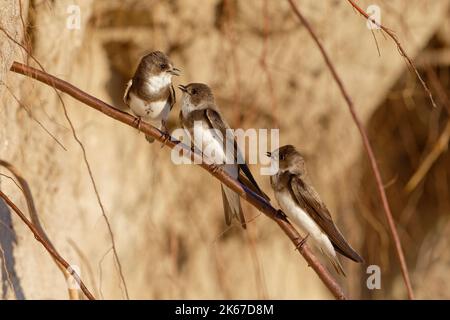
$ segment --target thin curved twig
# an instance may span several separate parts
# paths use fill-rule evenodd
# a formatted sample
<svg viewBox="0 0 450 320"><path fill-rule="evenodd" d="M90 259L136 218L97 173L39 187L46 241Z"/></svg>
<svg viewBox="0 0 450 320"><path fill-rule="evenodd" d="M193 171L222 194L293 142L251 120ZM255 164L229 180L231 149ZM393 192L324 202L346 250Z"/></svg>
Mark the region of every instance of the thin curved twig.
<svg viewBox="0 0 450 320"><path fill-rule="evenodd" d="M32 222L28 220L24 213L19 209L9 197L0 190L0 196L8 205L20 218L29 228L33 234L36 240L40 242L53 258L65 268L73 277L80 287L80 288L89 300L95 300L95 297L92 295L76 272L62 256L54 249L52 245L48 243L44 236L42 236L39 230L34 226Z"/></svg>
<svg viewBox="0 0 450 320"><path fill-rule="evenodd" d="M28 107L23 103L20 100L6 83L2 81L0 81L0 85L4 85L7 90L13 98L19 105L21 107L25 110L29 117L37 123L59 146L65 151L67 151L67 149L62 143L62 142L57 139L54 134L50 132L50 130L45 127L41 121L37 119Z"/></svg>
<svg viewBox="0 0 450 320"><path fill-rule="evenodd" d="M407 183L404 189L407 193L412 192L426 176L433 165L441 155L444 152L448 150L448 146L450 139L450 120L448 120L446 125L443 131L437 140L435 144L430 152L425 158Z"/></svg>
<svg viewBox="0 0 450 320"><path fill-rule="evenodd" d="M86 149L77 134L73 123L70 118L64 101L60 93L56 90L52 84L48 85L53 87L62 107L64 115L70 127L73 138L79 146L82 152L83 160L86 166L90 180L94 190L95 195L108 231L111 241L113 249L114 260L118 269L119 276L124 289L126 298L129 299L129 294L122 267L116 247L114 233L102 201L99 192L87 155ZM0 27L0 31L4 33L6 37L24 50L28 54L27 59L28 64L28 57L32 58L44 73L46 70L39 60L34 56L30 50L11 36L4 28Z"/></svg>
<svg viewBox="0 0 450 320"><path fill-rule="evenodd" d="M347 91L332 62L317 36L309 23L302 14L299 9L292 0L288 0L294 12L303 25L304 25L318 47L324 59L326 64L339 88L348 106L353 119L361 135L365 149L369 159L376 182L377 186L393 240L395 244L396 250L400 264L402 273L408 294L410 299L414 299L414 297L408 270L399 236L398 235L395 224L383 184L378 166L370 143L364 127L356 113L353 101Z"/></svg>
<svg viewBox="0 0 450 320"><path fill-rule="evenodd" d="M411 68L416 75L424 90L428 96L431 103L434 108L438 107L435 102L432 94L427 84L423 79L411 58L407 54L397 37L392 31L372 18L361 8L352 0L347 0L351 5L355 9L363 16L385 32L395 43L402 57L404 57Z"/></svg>
<svg viewBox="0 0 450 320"><path fill-rule="evenodd" d="M154 138L172 149L180 145L186 155L193 157L200 166L235 192L240 196L277 223L278 225L289 238L296 247L300 245L302 238L293 226L288 221L283 213L273 207L263 198L234 179L222 170L216 170L209 165L202 161L202 156L195 152L193 153L189 147L172 138L167 140L162 132L150 125L144 122L139 123L136 118L125 112L119 110L77 88L69 83L44 72L18 62L14 62L11 68L12 71L35 79L64 92L83 103L112 118L137 129ZM298 250L336 299L347 299L339 284L311 251L306 243Z"/></svg>
<svg viewBox="0 0 450 320"><path fill-rule="evenodd" d="M408 193L412 192L426 176L431 168L441 155L443 153L448 150L448 146L450 139L450 119L448 119L444 129L436 141L430 152L424 159L408 181L404 189ZM428 77L433 88L437 95L438 99L449 117L450 117L450 98L446 90L441 83L435 72L428 66Z"/></svg>
<svg viewBox="0 0 450 320"><path fill-rule="evenodd" d="M51 241L47 235L41 224L33 198L32 193L27 181L20 173L17 168L10 163L4 160L0 159L0 165L10 171L17 180L17 181L11 177L10 178L16 185L21 191L25 198L27 205L28 210L32 223L39 232L48 245L52 247L55 252L56 249ZM53 259L67 281L69 280L71 275L65 267L61 264L53 256ZM71 300L79 300L79 294L78 290L68 287L69 296Z"/></svg>

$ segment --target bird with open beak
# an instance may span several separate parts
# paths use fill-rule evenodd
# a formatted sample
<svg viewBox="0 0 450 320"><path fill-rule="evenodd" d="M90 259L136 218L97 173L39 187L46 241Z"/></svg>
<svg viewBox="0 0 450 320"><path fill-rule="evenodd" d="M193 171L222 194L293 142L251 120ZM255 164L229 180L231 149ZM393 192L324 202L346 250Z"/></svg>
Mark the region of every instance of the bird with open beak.
<svg viewBox="0 0 450 320"><path fill-rule="evenodd" d="M123 99L125 103L132 111L136 115L139 127L141 119L149 123L157 128L169 137L166 125L169 113L176 101L176 97L174 89L172 85L172 76L176 76L180 75L180 70L174 67L169 58L162 51L154 51L144 56L141 60L132 79L128 82ZM154 137L146 136L146 138L150 143L154 141Z"/></svg>
<svg viewBox="0 0 450 320"><path fill-rule="evenodd" d="M212 91L207 85L200 83L192 83L185 86L183 85L178 86L183 93L181 102L180 121L186 133L190 138L191 144L202 151L209 150L210 154L214 154L214 165L221 168L231 176L268 201L270 200L261 190L251 173L237 145L235 137L229 126L223 117L215 101ZM223 204L226 224L230 225L233 217L237 218L243 228L246 228L246 223L240 201L239 195L223 184L221 185ZM198 141L195 137L198 133L201 137L201 145L194 145Z"/></svg>
<svg viewBox="0 0 450 320"><path fill-rule="evenodd" d="M274 151L267 153L274 165L279 168L278 172L271 176L270 181L276 198L281 208L290 220L308 234L308 237L312 238L314 244L329 260L337 272L345 276L345 273L336 253L337 252L354 261L359 263L363 262L362 257L350 246L334 223L328 209L322 201L310 182L303 157L300 154L292 145L285 145Z"/></svg>

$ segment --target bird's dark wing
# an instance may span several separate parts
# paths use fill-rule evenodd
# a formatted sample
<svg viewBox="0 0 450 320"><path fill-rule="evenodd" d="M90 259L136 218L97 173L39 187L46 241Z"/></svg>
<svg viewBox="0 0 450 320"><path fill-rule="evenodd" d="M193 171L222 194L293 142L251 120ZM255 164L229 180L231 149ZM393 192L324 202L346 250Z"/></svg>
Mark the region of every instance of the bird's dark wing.
<svg viewBox="0 0 450 320"><path fill-rule="evenodd" d="M170 85L170 87L169 92L170 90L168 101L170 105L170 109L171 111L176 102L176 95L173 85Z"/></svg>
<svg viewBox="0 0 450 320"><path fill-rule="evenodd" d="M127 84L123 97L124 104L125 103L128 107L129 103L129 91L133 83L132 79L130 79Z"/></svg>
<svg viewBox="0 0 450 320"><path fill-rule="evenodd" d="M223 120L220 114L214 109L209 108L205 110L205 114L210 123L211 127L221 132L223 138L226 139L228 145L234 145L234 158L236 161L242 159L242 161L237 161L243 163L238 163L239 169L239 181L245 185L250 189L264 198L268 201L270 201L270 199L259 187L250 170L244 160L241 154L234 136L230 137L226 135L226 130L230 128Z"/></svg>
<svg viewBox="0 0 450 320"><path fill-rule="evenodd" d="M337 251L355 262L363 262L363 259L351 247L344 238L335 225L329 212L329 211L318 195L314 188L307 184L297 175L292 175L290 181L289 187L291 194L300 206L320 227L327 235Z"/></svg>

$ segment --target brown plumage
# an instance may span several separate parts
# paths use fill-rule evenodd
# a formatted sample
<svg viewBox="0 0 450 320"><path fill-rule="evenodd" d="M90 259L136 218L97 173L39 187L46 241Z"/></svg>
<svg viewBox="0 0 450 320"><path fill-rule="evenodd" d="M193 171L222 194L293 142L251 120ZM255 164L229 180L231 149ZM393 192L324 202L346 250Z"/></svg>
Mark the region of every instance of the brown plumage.
<svg viewBox="0 0 450 320"><path fill-rule="evenodd" d="M297 151L292 145L286 145L269 154L273 160L278 162L279 170L276 174L271 177L271 184L280 205L291 220L307 232L313 235L320 248L330 260L338 272L345 275L344 271L333 251L327 245L327 241L321 235L326 236L335 250L350 259L356 262L363 262L362 258L348 243L335 225L328 209L310 182L303 157ZM302 215L303 211L307 216Z"/></svg>
<svg viewBox="0 0 450 320"><path fill-rule="evenodd" d="M140 62L132 79L128 82L123 99L125 103L139 119L146 121L165 132L167 132L166 123L169 113L176 101L176 97L174 89L171 82L172 75L179 75L179 70L175 68L169 58L163 53L159 51L155 51L143 57ZM153 142L153 137L147 137L148 142Z"/></svg>
<svg viewBox="0 0 450 320"><path fill-rule="evenodd" d="M184 92L180 114L180 121L182 125L192 138L194 135L194 123L201 123L202 130L206 130L214 129L221 133L221 137L216 137L222 151L230 149L227 146L233 146L233 154L228 156L233 156L233 164L224 164L224 170L243 184L269 201L271 201L259 187L243 158L238 148L236 140L234 136L227 135L227 130L231 128L224 119L215 103L214 97L211 90L207 85L199 83L193 83L186 86L178 86ZM225 220L228 225L231 223L233 217L237 217L244 228L246 224L239 197L234 191L221 184ZM202 149L200 145L195 147Z"/></svg>

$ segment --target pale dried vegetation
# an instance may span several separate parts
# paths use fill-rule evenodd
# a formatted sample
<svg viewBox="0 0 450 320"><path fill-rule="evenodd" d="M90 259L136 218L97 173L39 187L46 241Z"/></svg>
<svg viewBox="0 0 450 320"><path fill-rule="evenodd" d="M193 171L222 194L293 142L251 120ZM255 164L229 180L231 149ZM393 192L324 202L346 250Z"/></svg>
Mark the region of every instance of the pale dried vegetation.
<svg viewBox="0 0 450 320"><path fill-rule="evenodd" d="M218 181L196 166L175 166L170 160L170 149L148 144L141 133L84 106L66 95L61 95L76 133L85 148L98 193L113 232L118 259L123 270L123 282L106 223L80 148L75 139L55 90L36 81L8 71L14 60L39 68L34 58L50 73L123 110L121 95L142 53L157 49L167 52L183 73L174 83L205 82L213 88L220 106L233 128L280 128L281 144L292 143L304 152L312 179L346 237L367 261L363 266L343 260L348 278L336 277L350 298L407 298L394 247L369 163L355 124L314 42L295 16L287 1L187 0L161 1L80 0L81 30L66 29L67 7L75 1L57 0L10 1L0 8L0 117L0 159L13 163L30 186L42 228L60 254L71 264L80 265L81 277L96 298L127 298L152 299L240 298L321 299L333 297L273 222L247 203L242 203L249 221L248 230L225 226ZM422 1L418 0L379 1L383 23L396 33L430 89L438 107L433 107L426 92L393 43L378 30L372 34L366 27L366 21L345 1L295 0L323 43L356 106L373 147L406 258L416 298L449 298L450 236L449 142L450 134L450 36L449 0ZM65 276L7 204L0 200L0 295L4 299L68 298ZM18 185L14 184L8 171L0 169L0 189L25 213L28 206ZM371 291L366 288L366 268L370 263L382 266L382 290ZM251 166L260 185L271 195L268 178L257 174L259 166ZM170 117L169 129L178 127L178 105ZM356 1L363 9L373 2Z"/></svg>

